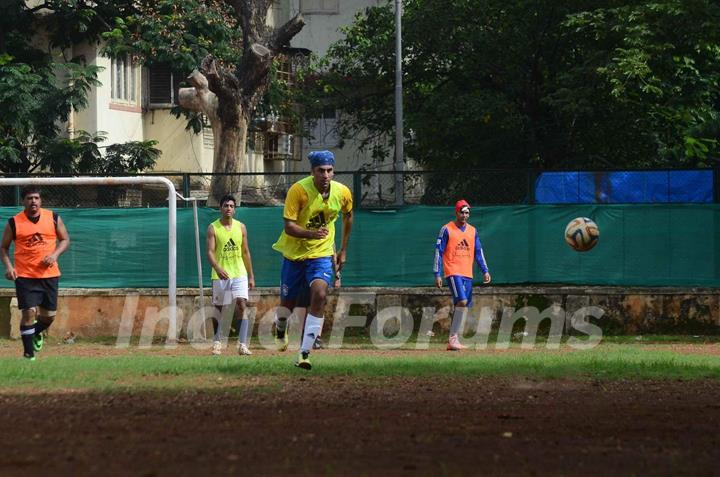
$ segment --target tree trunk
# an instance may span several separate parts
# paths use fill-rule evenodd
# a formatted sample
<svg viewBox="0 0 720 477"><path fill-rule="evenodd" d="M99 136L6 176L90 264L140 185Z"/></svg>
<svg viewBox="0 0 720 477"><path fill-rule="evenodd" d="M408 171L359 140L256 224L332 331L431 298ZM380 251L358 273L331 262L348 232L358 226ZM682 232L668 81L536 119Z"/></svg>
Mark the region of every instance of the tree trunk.
<svg viewBox="0 0 720 477"><path fill-rule="evenodd" d="M234 195L238 204L242 201L243 176L232 174L243 171L244 167L247 132L247 121L241 117L239 124L227 125L218 122L217 127L213 127L213 135L215 140L213 172L226 174L213 176L210 189L210 195L214 200L213 205L219 205L220 198L226 194Z"/></svg>
<svg viewBox="0 0 720 477"><path fill-rule="evenodd" d="M304 27L304 21L300 13L273 32L268 32L265 26L270 0L224 0L234 9L242 27L244 48L242 60L233 73L219 65L212 56L207 56L202 62L200 70L195 70L187 79L194 87L179 89L179 104L186 109L206 114L213 131L214 145L213 175L207 205L217 205L224 194L234 194L239 204L242 192L242 176L232 175L243 171L244 166L248 124L268 85L268 75L274 58L288 47L290 40Z"/></svg>

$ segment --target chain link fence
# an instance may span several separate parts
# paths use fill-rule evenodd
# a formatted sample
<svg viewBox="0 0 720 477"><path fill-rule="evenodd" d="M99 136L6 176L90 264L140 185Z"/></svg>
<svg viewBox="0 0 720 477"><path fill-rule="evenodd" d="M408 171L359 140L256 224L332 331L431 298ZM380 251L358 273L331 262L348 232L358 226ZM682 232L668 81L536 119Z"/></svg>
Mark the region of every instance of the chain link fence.
<svg viewBox="0 0 720 477"><path fill-rule="evenodd" d="M410 171L399 174L392 172L359 172L359 186L356 200L364 207L385 207L395 205L445 205L453 203L462 197L471 203L484 204L517 204L528 203L532 193L531 185L534 175L526 170L487 170L485 171L456 171L448 172Z"/></svg>
<svg viewBox="0 0 720 477"><path fill-rule="evenodd" d="M231 181L233 185L228 188L228 193L232 193L240 204L247 206L283 206L289 188L296 182L308 176L308 172L298 172L296 173L243 173L230 175L208 174L187 174L183 189L178 190L185 196L196 197L201 204L207 202L213 177L221 176ZM341 183L353 190L354 174L350 172L336 172L334 181Z"/></svg>
<svg viewBox="0 0 720 477"><path fill-rule="evenodd" d="M405 205L450 205L461 197L477 205L509 205L543 203L626 203L719 202L720 168L703 170L661 171L544 172L533 170L419 171L394 172L390 171L337 171L334 180L351 188L356 208L387 208ZM292 173L184 174L144 174L150 176L161 176L172 180L179 194L197 199L199 205L207 205L212 179L222 178L241 205L257 207L282 205L289 189L295 182L307 176L307 172ZM167 203L167 191L164 186L153 184L119 186L56 186L42 187L43 206L66 208L116 208L165 207ZM0 192L0 206L17 206L21 204L21 187L1 187ZM180 208L189 204L179 199L177 204Z"/></svg>
<svg viewBox="0 0 720 477"><path fill-rule="evenodd" d="M166 207L168 194L167 187L161 184L142 184L140 185L64 185L42 186L41 191L43 207L52 208L143 208ZM0 206L19 206L22 202L21 193L23 186L0 187ZM184 179L183 175L148 174L148 176L165 177L172 181L178 191L182 191ZM49 176L34 175L31 177L60 177L58 176Z"/></svg>

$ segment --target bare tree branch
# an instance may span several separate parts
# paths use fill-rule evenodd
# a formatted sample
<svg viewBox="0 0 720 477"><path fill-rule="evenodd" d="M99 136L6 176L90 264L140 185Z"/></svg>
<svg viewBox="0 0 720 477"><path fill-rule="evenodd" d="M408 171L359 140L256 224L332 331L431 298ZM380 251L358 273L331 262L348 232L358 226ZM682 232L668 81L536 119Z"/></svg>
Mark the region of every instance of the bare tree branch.
<svg viewBox="0 0 720 477"><path fill-rule="evenodd" d="M209 89L221 97L230 99L236 97L239 93L239 86L238 79L226 71L218 64L216 59L212 55L208 55L202 60L201 69L207 80Z"/></svg>
<svg viewBox="0 0 720 477"><path fill-rule="evenodd" d="M43 2L42 4L39 4L34 7L28 9L28 12L33 13L43 9L51 10L52 11L53 10L49 7L47 2Z"/></svg>
<svg viewBox="0 0 720 477"><path fill-rule="evenodd" d="M246 0L249 4L249 8L250 16L249 21L251 29L249 39L251 43L256 43L261 41L264 39L268 29L266 23L267 14L273 0Z"/></svg>
<svg viewBox="0 0 720 477"><path fill-rule="evenodd" d="M269 46L272 51L276 54L285 46L289 45L291 39L301 31L305 24L303 16L299 13L287 22L277 30Z"/></svg>
<svg viewBox="0 0 720 477"><path fill-rule="evenodd" d="M194 86L190 88L180 88L178 98L180 106L189 110L206 114L212 123L218 119L218 98L216 94L209 90L207 78L196 69L187 78L188 82Z"/></svg>
<svg viewBox="0 0 720 477"><path fill-rule="evenodd" d="M243 95L250 96L260 87L264 85L263 81L266 79L274 56L268 48L260 44L253 44L250 48L246 48L242 63L238 72L237 72L239 84L242 85ZM246 104L250 104L249 100Z"/></svg>
<svg viewBox="0 0 720 477"><path fill-rule="evenodd" d="M226 3L234 8L236 15L239 20L241 29L243 33L243 44L246 45L250 43L249 36L251 29L251 17L252 17L248 0L226 0Z"/></svg>
<svg viewBox="0 0 720 477"><path fill-rule="evenodd" d="M266 21L267 13L273 0L226 0L226 3L233 7L240 22L243 33L243 44L247 45L259 42L264 38L267 30Z"/></svg>

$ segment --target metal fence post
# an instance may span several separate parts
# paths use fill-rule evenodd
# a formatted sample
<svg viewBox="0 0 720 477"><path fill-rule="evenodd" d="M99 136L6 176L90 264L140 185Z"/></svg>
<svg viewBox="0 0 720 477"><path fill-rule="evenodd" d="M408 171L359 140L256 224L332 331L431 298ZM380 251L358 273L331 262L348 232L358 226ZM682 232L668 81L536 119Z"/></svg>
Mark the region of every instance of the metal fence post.
<svg viewBox="0 0 720 477"><path fill-rule="evenodd" d="M188 173L184 173L183 176L182 186L183 190L183 196L186 197L190 197L190 176ZM183 201L183 207L188 207L188 201Z"/></svg>
<svg viewBox="0 0 720 477"><path fill-rule="evenodd" d="M361 183L362 179L360 170L353 172L353 201L359 209L362 206L361 201L362 184Z"/></svg>
<svg viewBox="0 0 720 477"><path fill-rule="evenodd" d="M539 175L538 170L534 169L529 169L527 176L528 183L527 184L527 204L536 204L536 182Z"/></svg>

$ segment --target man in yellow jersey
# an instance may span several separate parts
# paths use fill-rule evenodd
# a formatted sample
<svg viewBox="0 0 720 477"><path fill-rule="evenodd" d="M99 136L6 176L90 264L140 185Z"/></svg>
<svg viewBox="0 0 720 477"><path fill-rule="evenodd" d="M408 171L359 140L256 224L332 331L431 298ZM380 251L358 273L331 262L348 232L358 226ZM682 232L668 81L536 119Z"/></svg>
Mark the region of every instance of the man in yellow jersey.
<svg viewBox="0 0 720 477"><path fill-rule="evenodd" d="M70 242L69 235L60 217L50 210L41 208L42 202L39 187L27 186L21 191L24 210L8 220L3 233L1 249L2 259L6 270L5 275L7 279L15 282L18 306L21 311L20 329L25 358L34 361L36 352L41 350L43 343L42 332L52 324L56 315L59 278L61 274L57 263L58 257L68 249ZM14 240L14 266L9 259L9 249Z"/></svg>
<svg viewBox="0 0 720 477"><path fill-rule="evenodd" d="M455 220L448 223L442 227L436 241L434 267L435 283L438 288L442 287L441 275L443 272L453 297L454 310L449 334L448 351L458 351L467 348L459 342L463 322L467 309L472 306L473 262L477 263L483 275L483 283L490 283L491 279L477 231L468 221L470 214L470 204L464 200L459 200L455 206Z"/></svg>
<svg viewBox="0 0 720 477"><path fill-rule="evenodd" d="M213 305L217 307L219 319L213 319L214 333L214 339L212 353L219 356L222 352L222 319L224 315L224 308L230 305L234 307L234 317L237 321L239 336L238 354L243 355L251 355L248 345L249 322L245 316L246 304L248 297L248 290L255 287L251 256L248 243L246 226L234 218L236 207L236 199L230 195L224 195L220 202L220 209L221 217L209 225L207 232L207 256L212 268L211 274L213 286Z"/></svg>
<svg viewBox="0 0 720 477"><path fill-rule="evenodd" d="M284 230L273 248L283 254L284 259L282 264L280 307L276 316L276 341L281 352L288 348L287 319L297 303L298 298L304 287L309 289L309 308L305 321L299 357L296 366L307 370L311 369L309 354L317 337L321 334L324 318L324 310L328 289L333 279L333 271L337 280L346 261L346 252L352 225L352 194L346 186L333 180L335 163L334 156L330 151L313 151L308 156L312 168L311 175L295 183L288 191L284 209ZM341 212L343 221L341 247L335 252L335 222Z"/></svg>

